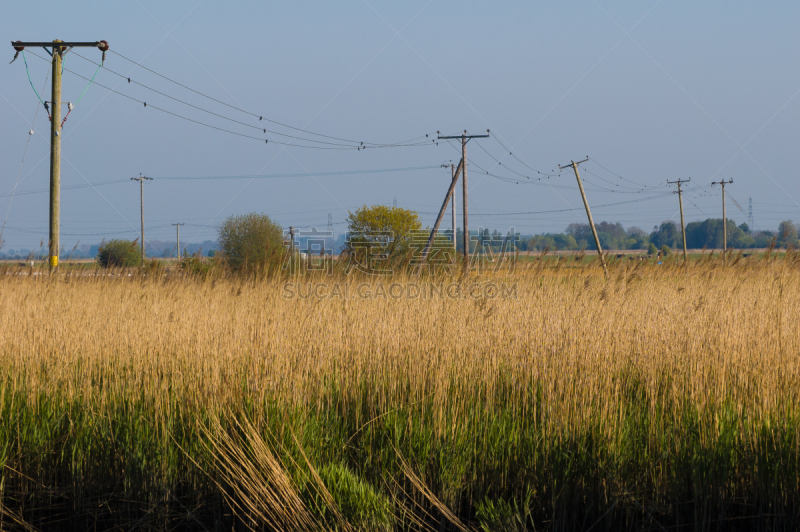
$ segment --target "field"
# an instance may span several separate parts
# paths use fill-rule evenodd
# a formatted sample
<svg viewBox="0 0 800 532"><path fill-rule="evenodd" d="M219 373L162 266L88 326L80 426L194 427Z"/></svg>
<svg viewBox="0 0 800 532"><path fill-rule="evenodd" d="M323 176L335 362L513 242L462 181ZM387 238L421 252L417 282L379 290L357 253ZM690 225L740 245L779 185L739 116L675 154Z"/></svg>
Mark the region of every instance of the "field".
<svg viewBox="0 0 800 532"><path fill-rule="evenodd" d="M283 277L178 276L61 277L0 275L0 529L41 530L488 530L791 530L800 526L800 332L800 257L791 252L727 259L705 255L685 269L676 256L659 265L650 261L612 260L607 283L595 262L559 260L521 262L515 270L471 276L469 282L506 284L508 291L497 297L485 289L452 298L434 288L468 283L457 277L296 277L295 285L342 283L367 283L366 297L301 297L303 289L287 292ZM421 283L426 297L381 297L380 283Z"/></svg>

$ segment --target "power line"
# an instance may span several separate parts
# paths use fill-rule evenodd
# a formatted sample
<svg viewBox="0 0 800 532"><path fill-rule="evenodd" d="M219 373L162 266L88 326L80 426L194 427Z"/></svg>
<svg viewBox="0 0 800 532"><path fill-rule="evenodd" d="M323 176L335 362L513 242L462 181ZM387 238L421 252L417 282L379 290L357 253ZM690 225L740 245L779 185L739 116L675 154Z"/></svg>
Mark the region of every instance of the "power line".
<svg viewBox="0 0 800 532"><path fill-rule="evenodd" d="M499 164L497 165L503 166L502 162L494 156L479 143L477 143L478 147L482 150L494 160ZM515 171L507 166L504 166L507 170L523 178L530 179L530 177Z"/></svg>
<svg viewBox="0 0 800 532"><path fill-rule="evenodd" d="M237 132L216 126L190 118L159 107L151 104L149 106L146 101L135 98L95 81L94 84L111 92L135 102L143 104L144 108L149 107L175 117L209 128L241 137L248 138L269 143L270 140ZM359 146L336 147L318 146L313 146L275 141L271 141L275 144L309 149L330 150L341 150L364 149ZM71 70L64 68L65 71L78 77L88 81L88 78ZM426 141L425 143L409 144L394 146L392 147L410 147L420 145L429 145ZM36 54L31 54L47 62L46 59Z"/></svg>
<svg viewBox="0 0 800 532"><path fill-rule="evenodd" d="M473 216L517 216L524 215L547 214L569 212L580 210L577 208L572 208L570 209L561 209L536 211L514 212L488 213L472 213ZM595 206L596 209L606 207L615 206L652 200L661 198L672 195L669 192L646 198L629 200L599 205ZM419 213L429 215L438 213L432 212L424 212L420 211Z"/></svg>
<svg viewBox="0 0 800 532"><path fill-rule="evenodd" d="M125 60L157 76L194 93L229 108L259 119L297 131L308 134L367 147L394 147L424 138L420 137L399 143L376 143L360 141L323 134L293 126L267 118L263 116L229 104L176 81L153 70L115 51L111 52ZM129 79L126 75L122 77ZM428 137L427 133L424 137Z"/></svg>
<svg viewBox="0 0 800 532"><path fill-rule="evenodd" d="M240 125L249 128L280 136L303 141L336 146L346 146L350 148L358 148L360 144L354 144L350 141L346 144L299 137L264 128L248 123L231 118L190 103L148 86L135 80L128 76L119 73L107 67L103 66L105 70L127 81L160 95L192 108L211 115ZM370 145L369 147L377 148L380 147L398 147L407 145L411 142L415 142L424 137L422 136L394 145ZM93 61L78 54L75 55L94 65L99 65Z"/></svg>
<svg viewBox="0 0 800 532"><path fill-rule="evenodd" d="M129 181L127 179L119 179L110 181L95 183L91 183L75 185L62 186L61 190L67 190L84 188L114 184L120 183ZM17 192L13 192L0 196L0 198L3 198L16 195L16 196L36 194L49 192L49 188L47 189L36 189Z"/></svg>
<svg viewBox="0 0 800 532"><path fill-rule="evenodd" d="M558 173L552 173L542 172L530 166L518 157L509 149L501 142L497 135L493 135L494 140L498 142L504 150L508 152L511 157L515 159L529 169L538 173L539 174L544 175L548 177L553 177L559 175Z"/></svg>
<svg viewBox="0 0 800 532"><path fill-rule="evenodd" d="M532 179L526 176L526 180L522 181L516 178L495 174L497 173L490 172L476 163L472 162L468 162L468 166L477 168L482 173L498 180L509 183L520 185L533 185L546 186L549 188L558 188L572 190L572 187L561 185L555 185L550 182L549 179L552 175L543 174L547 180L543 184L541 177ZM606 192L611 191L610 189L587 189L594 192ZM448 142L454 149L458 150L453 144L448 141ZM553 174L557 176L561 174Z"/></svg>
<svg viewBox="0 0 800 532"><path fill-rule="evenodd" d="M219 180L242 179L266 179L289 178L316 177L344 176L353 175L392 173L400 172L438 169L440 166L419 166L417 167L385 168L384 169L358 170L327 172L281 174L259 175L243 175L221 176L184 176L178 177L174 176L156 177L160 180Z"/></svg>
<svg viewBox="0 0 800 532"><path fill-rule="evenodd" d="M593 158L589 158L592 163L597 164L601 168L607 172L622 180L626 181L637 186L645 187L647 186L642 184L626 178L610 170L606 167L601 164Z"/></svg>
<svg viewBox="0 0 800 532"><path fill-rule="evenodd" d="M631 192L627 193L637 193L651 189L664 188L664 185L643 186L636 188L625 185L621 185L612 181L608 180L597 174L593 172L588 169L584 168L584 171L590 174L604 182L615 187L621 187ZM624 191L619 191L611 189L607 189L610 191L619 193ZM595 186L601 186L598 185L595 182Z"/></svg>
<svg viewBox="0 0 800 532"><path fill-rule="evenodd" d="M419 166L415 167L385 168L381 169L307 173L259 175L205 176L155 176L159 181L182 180L221 180L244 179L269 179L315 177L331 177L355 175L376 174L404 172L436 169L440 166ZM67 190L116 184L125 182L129 179L118 179L102 182L63 186L61 190ZM0 199L14 195L27 195L48 192L50 189L35 189L17 192L11 192L1 196Z"/></svg>
<svg viewBox="0 0 800 532"><path fill-rule="evenodd" d="M14 187L9 195L3 196L3 199L10 196L11 198L3 223L2 227L0 227L0 247L2 247L3 242L2 238L11 209L17 188L19 185L21 173L24 166L24 163L30 143L30 141L34 133L35 125L38 115L40 106L42 103L40 98L36 108L35 113L28 136L22 158L19 170L15 182ZM44 84L43 91L47 84L50 73L48 71Z"/></svg>

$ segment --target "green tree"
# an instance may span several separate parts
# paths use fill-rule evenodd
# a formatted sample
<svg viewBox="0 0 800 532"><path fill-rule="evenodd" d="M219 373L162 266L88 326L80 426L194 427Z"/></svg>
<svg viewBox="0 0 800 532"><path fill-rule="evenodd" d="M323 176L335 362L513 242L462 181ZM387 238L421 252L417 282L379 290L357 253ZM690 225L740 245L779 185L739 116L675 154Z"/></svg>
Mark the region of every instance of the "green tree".
<svg viewBox="0 0 800 532"><path fill-rule="evenodd" d="M365 205L353 212L349 212L347 220L349 237L343 250L367 269L372 269L374 261L366 254L379 254L387 259L390 263L409 252L412 237L424 236L421 232L421 223L417 212L397 207L390 207L379 205L369 207Z"/></svg>
<svg viewBox="0 0 800 532"><path fill-rule="evenodd" d="M703 248L720 249L723 245L723 219L707 219L701 222L693 222L688 224L686 228L687 242L687 247L696 249ZM727 219L727 242L729 247L742 247L739 245L748 241L744 232L741 228L737 226L733 220Z"/></svg>
<svg viewBox="0 0 800 532"><path fill-rule="evenodd" d="M798 245L798 231L794 223L790 220L784 220L779 225L777 235L779 245L788 246L790 245L796 248Z"/></svg>
<svg viewBox="0 0 800 532"><path fill-rule="evenodd" d="M576 250L585 247L585 245L580 245L573 236L566 234L559 233L551 235L554 241L555 246L560 250Z"/></svg>
<svg viewBox="0 0 800 532"><path fill-rule="evenodd" d="M588 224L576 223L570 223L566 230L565 234L571 237L576 243L576 247L580 248L595 249L593 237L590 226Z"/></svg>
<svg viewBox="0 0 800 532"><path fill-rule="evenodd" d="M632 226L627 231L626 237L624 241L625 245L620 249L647 249L649 242L649 238L646 232L638 227Z"/></svg>
<svg viewBox="0 0 800 532"><path fill-rule="evenodd" d="M98 250L97 260L100 265L104 267L131 267L141 265L141 251L137 241L133 241L118 239L102 243Z"/></svg>
<svg viewBox="0 0 800 532"><path fill-rule="evenodd" d="M754 236L754 246L757 248L764 248L768 247L774 243L777 239L775 234L770 231L759 231Z"/></svg>
<svg viewBox="0 0 800 532"><path fill-rule="evenodd" d="M541 251L549 248L550 251L559 250L571 250L580 249L574 237L568 234L558 233L550 233L536 236L530 249Z"/></svg>
<svg viewBox="0 0 800 532"><path fill-rule="evenodd" d="M670 221L666 221L654 229L650 236L649 240L657 247L661 247L666 246L674 248L682 245L682 237L680 232L675 223Z"/></svg>
<svg viewBox="0 0 800 532"><path fill-rule="evenodd" d="M229 265L235 270L253 270L261 268L267 269L272 266L279 266L283 256L283 236L281 226L274 222L266 214L250 213L249 214L230 216L222 224L219 230L219 243L220 251Z"/></svg>

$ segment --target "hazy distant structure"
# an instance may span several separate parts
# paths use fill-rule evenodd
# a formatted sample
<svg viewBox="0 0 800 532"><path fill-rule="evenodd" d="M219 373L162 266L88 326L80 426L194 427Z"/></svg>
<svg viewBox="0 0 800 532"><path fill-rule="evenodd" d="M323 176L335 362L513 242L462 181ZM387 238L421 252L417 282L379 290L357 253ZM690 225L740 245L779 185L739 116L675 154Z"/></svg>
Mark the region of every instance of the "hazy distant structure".
<svg viewBox="0 0 800 532"><path fill-rule="evenodd" d="M335 244L335 240L333 230L333 220L332 215L329 211L328 215L326 243L326 249L332 249Z"/></svg>

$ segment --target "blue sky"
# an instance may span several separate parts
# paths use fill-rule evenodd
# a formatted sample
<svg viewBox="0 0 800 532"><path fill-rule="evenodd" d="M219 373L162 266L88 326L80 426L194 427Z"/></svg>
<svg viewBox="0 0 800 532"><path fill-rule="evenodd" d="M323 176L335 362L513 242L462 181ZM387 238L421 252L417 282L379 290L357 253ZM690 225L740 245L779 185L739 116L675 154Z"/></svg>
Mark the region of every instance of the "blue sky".
<svg viewBox="0 0 800 532"><path fill-rule="evenodd" d="M735 183L727 189L746 212L752 197L756 228L774 230L782 219L800 220L800 182L797 178L800 132L799 3L791 2L588 1L584 2L460 2L443 0L308 2L29 2L5 3L0 32L6 40L108 40L113 50L165 76L236 107L315 133L385 144L426 135L492 131L493 138L469 143L470 227L515 228L524 232L562 231L569 223L586 221L574 176L569 171L543 180L532 168L547 174L573 159L592 158L581 168L595 220L617 221L649 230L665 219L678 220L677 199L664 184L667 180L692 178L685 200L687 221L721 216L720 193L708 183L730 177ZM126 179L140 173L157 178L146 184L146 221L149 239L171 240L174 222L185 222L182 240L215 239L217 225L228 215L255 211L268 213L284 225L325 227L330 212L337 230L343 230L347 211L364 204L397 204L420 211L425 225L432 223L448 184L449 171L437 167L460 156L451 145L365 150L321 150L279 146L223 133L156 111L92 85L64 125L62 175L62 243L65 247L117 237L135 238L139 224L138 184L131 182L71 189L66 187ZM7 220L6 247L36 247L47 234L47 193L27 193L48 187L49 125L40 108L20 174L21 162L38 102L20 60L0 67L0 217ZM257 126L265 123L191 93L110 53L105 66L138 82L215 113ZM183 116L262 138L261 132L201 112L165 98L100 69L96 82ZM158 177L182 177L303 174L421 167L425 169L352 175L223 180L166 180ZM27 53L31 78L38 91L44 86L49 64ZM64 101L74 101L88 83L65 71ZM65 67L90 78L95 67L70 52ZM741 223L748 217L729 200L728 216ZM96 62L98 50L77 51ZM293 135L297 132L275 125L275 131ZM482 175L479 167L507 179Z"/></svg>

